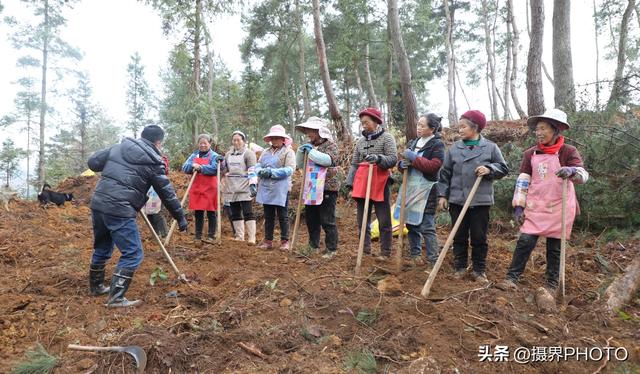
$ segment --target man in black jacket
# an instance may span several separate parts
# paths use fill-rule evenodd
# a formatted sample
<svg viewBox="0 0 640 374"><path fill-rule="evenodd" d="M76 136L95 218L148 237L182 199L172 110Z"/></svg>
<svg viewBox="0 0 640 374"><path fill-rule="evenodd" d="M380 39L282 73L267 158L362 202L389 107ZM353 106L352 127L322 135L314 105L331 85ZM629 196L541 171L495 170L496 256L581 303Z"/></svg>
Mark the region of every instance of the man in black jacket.
<svg viewBox="0 0 640 374"><path fill-rule="evenodd" d="M146 203L148 190L152 185L173 217L178 221L180 231L187 230L187 222L172 185L167 177L159 149L164 138L164 130L155 124L144 127L140 139L125 138L121 143L95 153L88 159L88 166L93 172L103 172L91 200L92 217L94 236L94 247L89 278L91 296L96 296L109 293L107 307L128 307L138 305L141 300L129 301L124 296L131 283L135 271L143 260L142 244L136 222L137 213ZM121 256L111 280L111 287L104 286L105 264L111 257L115 245L120 250Z"/></svg>

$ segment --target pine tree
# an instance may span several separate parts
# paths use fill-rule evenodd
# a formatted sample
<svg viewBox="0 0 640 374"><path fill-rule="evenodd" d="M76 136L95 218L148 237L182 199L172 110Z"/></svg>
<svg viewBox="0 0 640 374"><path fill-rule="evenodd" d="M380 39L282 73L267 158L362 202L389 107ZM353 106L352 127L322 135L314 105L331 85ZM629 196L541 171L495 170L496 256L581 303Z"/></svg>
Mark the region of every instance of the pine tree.
<svg viewBox="0 0 640 374"><path fill-rule="evenodd" d="M141 57L137 51L131 56L131 60L127 67L127 72L129 80L126 94L127 100L128 112L130 117L127 123L127 129L131 130L134 138L137 138L138 130L145 126L149 122L148 115L149 109L151 105L151 94L148 83L144 75L144 67L141 63Z"/></svg>

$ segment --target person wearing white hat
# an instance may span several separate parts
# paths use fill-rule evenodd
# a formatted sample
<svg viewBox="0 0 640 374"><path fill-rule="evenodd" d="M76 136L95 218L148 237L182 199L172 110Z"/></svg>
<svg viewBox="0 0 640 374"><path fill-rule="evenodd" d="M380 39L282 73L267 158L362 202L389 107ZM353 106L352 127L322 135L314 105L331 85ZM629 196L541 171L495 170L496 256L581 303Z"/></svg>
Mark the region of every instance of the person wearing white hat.
<svg viewBox="0 0 640 374"><path fill-rule="evenodd" d="M329 260L336 254L338 243L338 233L335 214L336 205L340 183L337 177L338 171L337 163L339 155L339 151L330 131L327 122L317 117L311 117L305 122L296 126L297 130L306 134L309 142L299 147L296 156L296 165L306 174L304 190L305 218L309 236L309 246L317 250L320 245L321 228L325 233L325 241L326 251L322 257ZM303 166L305 153L309 155L307 164Z"/></svg>
<svg viewBox="0 0 640 374"><path fill-rule="evenodd" d="M269 249L273 248L273 239L276 214L280 225L280 250L289 250L288 232L289 228L288 215L288 200L291 187L291 176L295 168L295 155L289 145L293 141L280 124L271 127L269 133L263 137L264 141L272 145L262 153L255 168L256 173L259 179L256 202L263 205L264 210L265 226L264 240L258 248Z"/></svg>
<svg viewBox="0 0 640 374"><path fill-rule="evenodd" d="M561 133L570 128L566 114L558 109L551 109L540 115L528 118L528 125L535 133L538 144L525 151L513 197L514 217L516 222L521 225L519 237L506 278L496 286L502 290L514 289L540 236L546 236L546 257L547 261L546 286L538 290L544 297L553 299L553 295L558 285L560 258L562 187L562 179L568 179L568 187L566 225L566 233L569 238L575 217L579 212L574 185L585 183L589 176L583 165L580 154L575 147L567 144Z"/></svg>
<svg viewBox="0 0 640 374"><path fill-rule="evenodd" d="M229 202L231 211L231 219L233 224L234 240L244 241L245 233L245 224L249 244L256 244L256 223L254 214L252 208L252 200L257 194L257 176L255 172L256 156L254 152L247 147L246 136L243 132L238 130L233 132L232 137L232 146L229 151L225 154L225 166L224 170L225 176L224 192L225 202Z"/></svg>

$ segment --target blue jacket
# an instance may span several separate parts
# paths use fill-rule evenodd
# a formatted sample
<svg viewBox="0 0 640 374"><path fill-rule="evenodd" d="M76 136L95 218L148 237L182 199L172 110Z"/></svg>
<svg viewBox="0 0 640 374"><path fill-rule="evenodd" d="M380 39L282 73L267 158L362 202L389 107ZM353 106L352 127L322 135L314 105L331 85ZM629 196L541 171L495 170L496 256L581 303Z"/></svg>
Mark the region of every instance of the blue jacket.
<svg viewBox="0 0 640 374"><path fill-rule="evenodd" d="M209 164L207 165L202 165L200 172L204 175L212 176L217 174L217 164L216 159L218 156L218 154L212 150L209 150L202 158L210 157ZM190 174L193 173L193 167L194 159L199 157L200 151L196 149L185 162L182 167L183 172Z"/></svg>

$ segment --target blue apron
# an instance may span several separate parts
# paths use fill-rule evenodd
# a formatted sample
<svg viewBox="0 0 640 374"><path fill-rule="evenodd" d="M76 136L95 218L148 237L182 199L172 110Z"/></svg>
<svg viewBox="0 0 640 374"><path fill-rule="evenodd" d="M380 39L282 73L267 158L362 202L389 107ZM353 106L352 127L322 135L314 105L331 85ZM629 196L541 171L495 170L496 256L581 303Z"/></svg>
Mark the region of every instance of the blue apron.
<svg viewBox="0 0 640 374"><path fill-rule="evenodd" d="M260 204L274 205L283 207L286 206L288 192L289 190L289 177L282 179L259 178L258 189L256 198L256 202ZM289 151L287 147L283 147L273 154L267 150L262 155L259 162L262 168L280 168L284 166L279 161L281 153Z"/></svg>
<svg viewBox="0 0 640 374"><path fill-rule="evenodd" d="M426 207L431 190L438 181L430 181L425 179L422 172L412 167L409 171L407 179L407 190L405 210L406 218L405 223L412 225L420 225L423 219L424 212ZM399 220L401 199L401 192L398 194L393 216ZM401 185L400 191L402 191L402 187Z"/></svg>

